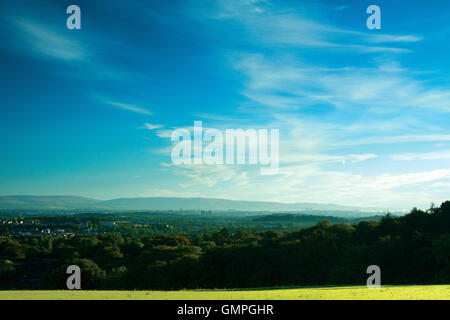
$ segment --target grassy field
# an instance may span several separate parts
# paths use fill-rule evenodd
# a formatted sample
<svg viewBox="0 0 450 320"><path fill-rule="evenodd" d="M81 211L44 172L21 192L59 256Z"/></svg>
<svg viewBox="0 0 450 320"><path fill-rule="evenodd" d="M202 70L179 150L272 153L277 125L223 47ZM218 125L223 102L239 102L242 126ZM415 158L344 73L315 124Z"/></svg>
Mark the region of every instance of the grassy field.
<svg viewBox="0 0 450 320"><path fill-rule="evenodd" d="M0 300L121 300L386 300L402 300L406 299L421 300L431 299L442 300L450 300L450 285L439 285L437 286L385 286L380 289L369 289L363 286L353 287L329 287L307 288L269 289L239 290L201 290L179 291L0 291Z"/></svg>

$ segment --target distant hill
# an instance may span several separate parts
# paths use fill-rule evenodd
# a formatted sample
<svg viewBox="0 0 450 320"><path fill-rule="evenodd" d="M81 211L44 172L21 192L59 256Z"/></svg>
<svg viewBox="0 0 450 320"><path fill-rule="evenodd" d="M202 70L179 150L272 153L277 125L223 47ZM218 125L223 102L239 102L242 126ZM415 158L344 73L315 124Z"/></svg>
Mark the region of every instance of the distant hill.
<svg viewBox="0 0 450 320"><path fill-rule="evenodd" d="M381 212L381 209L373 208L366 208L328 204L306 203L296 203L292 204L275 202L253 201L242 201L208 198L187 198L165 197L133 198L121 198L104 201L82 197L74 196L0 196L0 209L13 210L27 209L30 210L81 210L85 209L90 210L207 210L224 211L228 210L247 211L268 211L279 212L318 211L344 211L348 214L350 212L363 212L368 213Z"/></svg>
<svg viewBox="0 0 450 320"><path fill-rule="evenodd" d="M0 196L0 209L6 209L10 210L19 209L35 209L58 210L85 209L92 209L98 207L97 204L101 202L101 201L84 197L74 196Z"/></svg>
<svg viewBox="0 0 450 320"><path fill-rule="evenodd" d="M127 210L131 208L137 210L147 210L151 209L170 210L177 210L181 209L186 210L229 210L252 211L299 211L310 210L355 211L376 212L382 210L374 208L363 208L348 206L344 206L329 204L305 203L297 203L291 204L285 203L258 201L244 201L208 198L186 198L164 197L152 197L150 198L120 198L101 202L101 205L117 209Z"/></svg>

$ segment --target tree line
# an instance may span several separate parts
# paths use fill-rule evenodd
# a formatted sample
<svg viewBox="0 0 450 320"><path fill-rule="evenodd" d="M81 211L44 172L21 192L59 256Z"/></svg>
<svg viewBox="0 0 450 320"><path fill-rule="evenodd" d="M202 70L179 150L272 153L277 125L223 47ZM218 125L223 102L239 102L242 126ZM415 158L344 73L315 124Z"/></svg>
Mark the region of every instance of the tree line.
<svg viewBox="0 0 450 320"><path fill-rule="evenodd" d="M53 267L40 275L39 289L65 289L67 276L66 269L68 265L79 265L82 271L82 289L158 289L163 290L209 288L242 288L319 285L364 285L367 278L366 269L369 265L380 265L383 284L423 284L450 283L450 201L424 211L415 208L406 215L398 217L387 214L379 221L362 221L353 225L342 223L333 224L326 220L321 221L312 227L280 232L275 230L265 231L238 230L231 233L226 227L212 232L200 232L189 236L167 235L152 237L139 237L110 233L93 236L78 236L70 238L32 237L0 237L0 256L5 267L0 271L0 281L12 285L20 278L20 268L14 268L13 264L18 260L37 259L46 259L54 263Z"/></svg>

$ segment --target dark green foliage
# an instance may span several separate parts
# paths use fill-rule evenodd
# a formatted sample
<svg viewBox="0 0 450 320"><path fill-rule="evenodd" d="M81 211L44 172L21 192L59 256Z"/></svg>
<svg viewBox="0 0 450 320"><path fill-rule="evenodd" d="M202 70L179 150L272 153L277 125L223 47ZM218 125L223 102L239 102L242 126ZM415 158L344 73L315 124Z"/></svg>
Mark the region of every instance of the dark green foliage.
<svg viewBox="0 0 450 320"><path fill-rule="evenodd" d="M97 289L101 288L106 278L106 274L94 261L87 259L82 259L76 258L65 262L59 267L54 270L45 276L42 282L41 287L47 289L67 289L66 284L67 277L70 276L66 272L68 266L72 265L76 265L80 267L81 271L81 283L82 289Z"/></svg>
<svg viewBox="0 0 450 320"><path fill-rule="evenodd" d="M133 234L123 234L113 231L92 236L58 237L38 237L14 236L0 237L0 258L11 260L15 267L15 275L20 271L15 262L32 260L36 263L52 263L53 267L42 276L40 287L50 289L65 288L67 265L78 264L82 270L82 289L167 289L200 288L232 288L307 285L330 285L365 284L367 266L375 264L381 267L383 284L419 284L450 283L450 202L445 202L439 207L433 207L426 211L415 209L405 216L397 217L387 214L378 221L359 221L353 225L323 220L308 228L292 230L276 230L262 231L247 229L216 228L183 235L163 235L138 237ZM283 216L284 220L292 217Z"/></svg>

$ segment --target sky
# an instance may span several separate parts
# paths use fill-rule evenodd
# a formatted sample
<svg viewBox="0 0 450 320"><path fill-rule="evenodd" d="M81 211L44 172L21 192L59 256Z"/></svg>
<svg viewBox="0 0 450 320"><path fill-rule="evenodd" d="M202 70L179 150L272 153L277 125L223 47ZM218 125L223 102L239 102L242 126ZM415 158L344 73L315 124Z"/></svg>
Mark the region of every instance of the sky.
<svg viewBox="0 0 450 320"><path fill-rule="evenodd" d="M438 204L450 198L450 41L450 3L446 1L357 0L299 1L238 0L184 1L92 1L10 1L0 0L0 195L78 195L101 199L154 196L209 197L243 200L328 203L396 209L427 208L432 201ZM178 128L191 128L195 121L202 121L204 127L220 129L280 129L280 168L276 175L262 175L256 165L174 165L171 160L171 132ZM74 3L81 8L81 30L68 30L66 8ZM368 5L377 4L381 10L381 30L369 30L366 25Z"/></svg>

